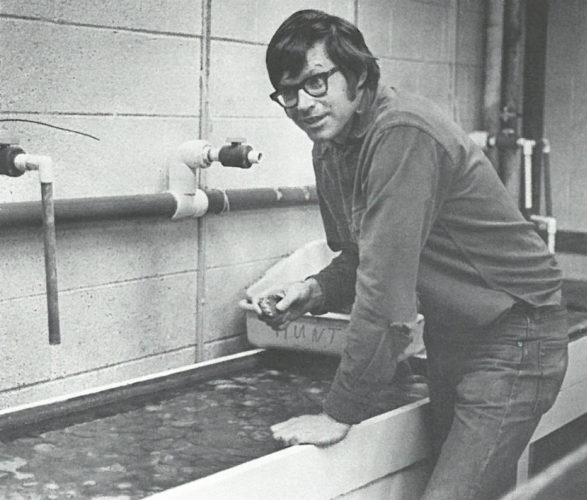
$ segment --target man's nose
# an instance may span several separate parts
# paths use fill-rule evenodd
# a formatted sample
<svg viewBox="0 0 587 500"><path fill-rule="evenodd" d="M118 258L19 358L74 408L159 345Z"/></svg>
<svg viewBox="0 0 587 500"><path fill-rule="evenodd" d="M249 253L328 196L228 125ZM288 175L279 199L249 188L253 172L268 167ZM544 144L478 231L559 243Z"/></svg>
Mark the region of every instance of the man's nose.
<svg viewBox="0 0 587 500"><path fill-rule="evenodd" d="M302 111L310 108L314 105L315 101L304 89L298 89L298 102L297 107L299 111Z"/></svg>

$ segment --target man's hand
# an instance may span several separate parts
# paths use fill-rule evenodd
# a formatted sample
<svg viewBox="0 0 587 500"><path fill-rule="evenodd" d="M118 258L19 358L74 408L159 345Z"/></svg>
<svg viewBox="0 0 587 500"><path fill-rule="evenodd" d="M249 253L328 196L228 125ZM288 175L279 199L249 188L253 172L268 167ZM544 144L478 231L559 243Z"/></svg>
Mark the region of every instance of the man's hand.
<svg viewBox="0 0 587 500"><path fill-rule="evenodd" d="M292 418L284 422L276 424L271 427L274 439L281 441L286 445L307 444L313 444L319 446L328 446L338 442L345 438L351 426L352 425L339 422L333 419L326 414L322 413L317 415L304 415Z"/></svg>
<svg viewBox="0 0 587 500"><path fill-rule="evenodd" d="M322 299L322 295L320 287L318 283L315 279L309 279L305 281L291 283L265 291L260 295L252 299L252 303L260 319L276 330L285 330L290 323L304 314L312 310L319 304ZM258 302L263 301L268 298L278 299L275 305L275 310L273 314L267 314L266 307L261 307Z"/></svg>

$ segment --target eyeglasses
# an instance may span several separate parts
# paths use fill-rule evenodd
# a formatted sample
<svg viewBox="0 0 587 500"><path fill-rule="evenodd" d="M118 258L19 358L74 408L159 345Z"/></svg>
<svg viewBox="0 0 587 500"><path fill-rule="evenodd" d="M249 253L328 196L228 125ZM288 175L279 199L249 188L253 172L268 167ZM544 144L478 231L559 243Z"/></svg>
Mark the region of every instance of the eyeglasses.
<svg viewBox="0 0 587 500"><path fill-rule="evenodd" d="M313 97L322 97L326 95L328 91L328 78L339 70L336 66L327 71L315 74L310 76L297 85L285 87L270 94L270 98L284 108L289 109L298 105L298 93L301 88L309 95Z"/></svg>

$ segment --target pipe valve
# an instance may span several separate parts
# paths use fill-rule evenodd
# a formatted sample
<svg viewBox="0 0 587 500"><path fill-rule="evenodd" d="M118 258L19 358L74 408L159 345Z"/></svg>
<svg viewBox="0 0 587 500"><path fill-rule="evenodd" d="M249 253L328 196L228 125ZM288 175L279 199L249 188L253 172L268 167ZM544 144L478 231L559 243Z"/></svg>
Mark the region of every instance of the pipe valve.
<svg viewBox="0 0 587 500"><path fill-rule="evenodd" d="M208 168L213 162L218 161L224 166L248 169L255 163L259 163L262 157L262 153L258 151L254 150L252 146L246 144L246 139L242 138L227 138L227 144L219 148L214 147L204 140L193 140L181 144L178 151L180 160L193 170L199 168Z"/></svg>

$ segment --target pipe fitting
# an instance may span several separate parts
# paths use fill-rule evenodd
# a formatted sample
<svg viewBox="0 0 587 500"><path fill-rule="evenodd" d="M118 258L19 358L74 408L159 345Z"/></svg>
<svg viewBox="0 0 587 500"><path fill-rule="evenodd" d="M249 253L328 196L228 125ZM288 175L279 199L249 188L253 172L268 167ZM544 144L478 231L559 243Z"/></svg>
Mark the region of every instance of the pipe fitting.
<svg viewBox="0 0 587 500"><path fill-rule="evenodd" d="M38 170L40 182L45 184L54 182L53 167L53 160L48 156L27 154L26 153L17 155L14 159L14 164L17 169L23 173L27 171Z"/></svg>
<svg viewBox="0 0 587 500"><path fill-rule="evenodd" d="M550 253L555 254L555 240L557 229L557 222L555 218L550 216L531 215L530 220L534 222L537 226L539 230L547 232L547 242L548 248Z"/></svg>
<svg viewBox="0 0 587 500"><path fill-rule="evenodd" d="M474 131L469 133L469 137L475 144L484 149L484 148L489 147L489 139L490 137L488 132L484 131Z"/></svg>
<svg viewBox="0 0 587 500"><path fill-rule="evenodd" d="M253 149L250 145L245 145L245 139L241 138L228 138L228 143L220 148L214 148L206 140L196 140L188 141L180 145L178 149L179 160L193 170L200 168L208 168L213 162L218 161L224 166L228 167L249 168L254 164L259 163L262 157L262 153Z"/></svg>
<svg viewBox="0 0 587 500"><path fill-rule="evenodd" d="M218 152L218 160L223 166L249 169L253 164L261 162L262 153L254 150L250 145L245 144L246 139L242 138L228 138L227 140L228 144L222 146Z"/></svg>
<svg viewBox="0 0 587 500"><path fill-rule="evenodd" d="M180 145L178 149L179 160L193 170L200 168L204 169L209 167L213 160L210 153L211 153L212 147L206 140L191 140Z"/></svg>
<svg viewBox="0 0 587 500"><path fill-rule="evenodd" d="M171 216L172 220L176 220L191 217L199 218L208 212L209 204L209 200L207 195L202 189L196 189L195 193L184 193L180 194L172 191L168 191L174 198L176 202L176 212Z"/></svg>

